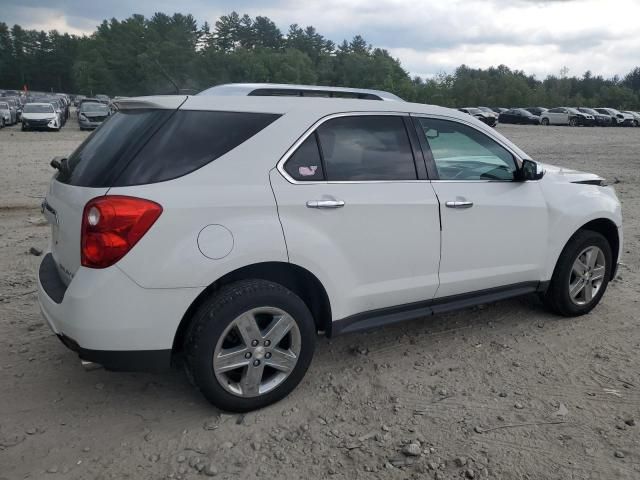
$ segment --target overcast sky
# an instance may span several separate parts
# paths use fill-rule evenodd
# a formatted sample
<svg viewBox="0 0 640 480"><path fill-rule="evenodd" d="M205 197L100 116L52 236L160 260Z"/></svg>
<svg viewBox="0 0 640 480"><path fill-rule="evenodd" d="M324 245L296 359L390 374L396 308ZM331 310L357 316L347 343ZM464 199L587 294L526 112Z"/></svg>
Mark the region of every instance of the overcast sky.
<svg viewBox="0 0 640 480"><path fill-rule="evenodd" d="M315 26L326 38L339 42L360 33L373 46L387 48L411 74L427 77L442 72L449 72L462 63L476 68L502 64L544 77L548 74L558 74L563 65L569 68L569 75L580 75L589 69L606 77L625 74L640 63L640 0L299 0L216 0L97 0L0 0L0 21L32 28L90 34L103 19L115 17L121 20L136 12L149 16L158 11L170 14L176 12L193 14L200 24L207 20L212 26L218 17L233 10L253 16L266 14L286 33L290 23Z"/></svg>

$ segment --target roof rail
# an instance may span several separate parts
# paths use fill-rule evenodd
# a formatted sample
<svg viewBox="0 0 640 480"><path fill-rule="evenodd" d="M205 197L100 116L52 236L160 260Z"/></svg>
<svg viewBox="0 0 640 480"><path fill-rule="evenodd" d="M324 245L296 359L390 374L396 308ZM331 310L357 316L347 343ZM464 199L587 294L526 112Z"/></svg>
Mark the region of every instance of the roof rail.
<svg viewBox="0 0 640 480"><path fill-rule="evenodd" d="M389 92L379 90L339 87L308 85L284 84L258 83L233 83L214 86L197 94L200 95L235 96L288 96L311 97L341 98L375 100L392 101L404 101L401 98Z"/></svg>

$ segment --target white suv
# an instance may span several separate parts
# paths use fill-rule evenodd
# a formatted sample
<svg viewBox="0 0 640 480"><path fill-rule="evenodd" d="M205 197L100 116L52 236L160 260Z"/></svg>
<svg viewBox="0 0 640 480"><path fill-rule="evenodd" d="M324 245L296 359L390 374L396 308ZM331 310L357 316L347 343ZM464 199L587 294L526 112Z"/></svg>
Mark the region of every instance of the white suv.
<svg viewBox="0 0 640 480"><path fill-rule="evenodd" d="M242 411L262 407L284 397L298 384L311 362L317 333L337 335L529 293L539 293L554 311L565 316L585 314L597 305L615 271L622 245L621 208L613 189L595 175L538 164L503 136L467 114L450 109L399 101L245 96L169 96L119 100L118 111L67 158L51 162L57 169L42 206L52 226L51 251L44 256L39 273L39 300L43 314L55 333L84 360L115 370L154 369L180 363L208 400L225 410Z"/></svg>

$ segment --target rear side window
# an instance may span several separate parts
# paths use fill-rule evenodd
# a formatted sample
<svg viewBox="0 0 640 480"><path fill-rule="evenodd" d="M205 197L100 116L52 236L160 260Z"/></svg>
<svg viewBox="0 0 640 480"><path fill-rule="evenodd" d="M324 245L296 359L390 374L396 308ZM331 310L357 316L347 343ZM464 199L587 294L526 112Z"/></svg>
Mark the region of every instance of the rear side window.
<svg viewBox="0 0 640 480"><path fill-rule="evenodd" d="M97 187L128 186L161 182L185 175L207 164L234 149L277 119L279 115L274 114L210 111L132 110L119 112L109 119L84 142L69 158L66 169L61 170L57 178L61 182L79 186Z"/></svg>
<svg viewBox="0 0 640 480"><path fill-rule="evenodd" d="M286 172L294 179L300 181L320 181L324 180L324 172L322 167L322 163L317 142L316 133L314 132L303 142L289 159L285 166Z"/></svg>
<svg viewBox="0 0 640 480"><path fill-rule="evenodd" d="M326 179L332 181L416 180L417 176L412 150L402 117L389 115L372 116L351 116L335 118L324 123L318 128L317 132L324 163Z"/></svg>

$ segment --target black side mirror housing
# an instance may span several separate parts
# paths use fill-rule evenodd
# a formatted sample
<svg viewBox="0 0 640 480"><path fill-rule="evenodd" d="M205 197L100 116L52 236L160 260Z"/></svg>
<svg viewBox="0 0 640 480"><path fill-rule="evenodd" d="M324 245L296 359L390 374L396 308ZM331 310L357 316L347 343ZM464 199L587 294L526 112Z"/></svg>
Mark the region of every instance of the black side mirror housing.
<svg viewBox="0 0 640 480"><path fill-rule="evenodd" d="M522 167L520 171L520 177L521 181L534 180L538 180L542 179L544 175L544 171L539 163L531 160L525 159L523 162Z"/></svg>

